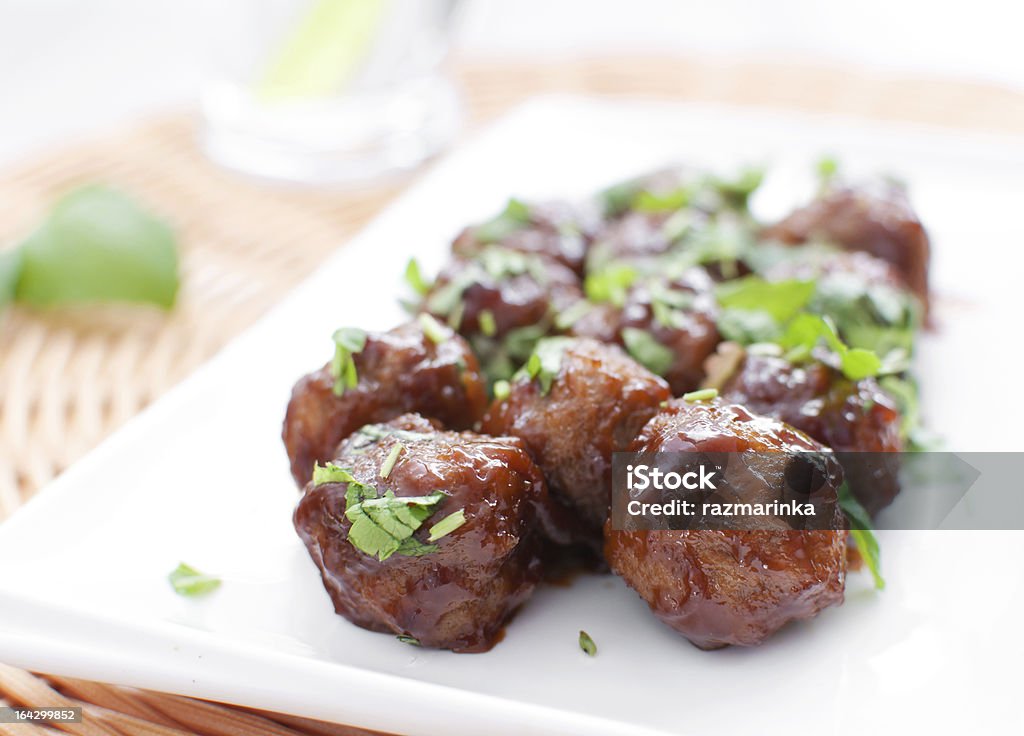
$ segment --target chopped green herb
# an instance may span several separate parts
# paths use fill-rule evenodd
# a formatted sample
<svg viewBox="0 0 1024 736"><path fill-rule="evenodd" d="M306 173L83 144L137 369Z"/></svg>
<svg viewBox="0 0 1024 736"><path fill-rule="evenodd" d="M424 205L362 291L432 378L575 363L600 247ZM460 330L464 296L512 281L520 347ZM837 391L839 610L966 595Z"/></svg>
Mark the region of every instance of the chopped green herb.
<svg viewBox="0 0 1024 736"><path fill-rule="evenodd" d="M328 483L354 482L355 480L348 469L329 463L324 466L320 466L319 463L315 463L312 479L313 485L316 486Z"/></svg>
<svg viewBox="0 0 1024 736"><path fill-rule="evenodd" d="M180 595L188 597L196 597L206 595L220 587L222 581L217 577L202 573L190 566L182 562L168 575L168 579L175 592Z"/></svg>
<svg viewBox="0 0 1024 736"><path fill-rule="evenodd" d="M347 388L355 388L358 383L358 376L353 356L361 352L365 346L368 335L365 331L355 328L342 328L335 331L331 338L335 344L335 354L332 360L330 370L335 382L333 388L334 395L342 396Z"/></svg>
<svg viewBox="0 0 1024 736"><path fill-rule="evenodd" d="M350 481L346 495L346 516L351 523L348 533L348 541L359 550L383 561L396 553L415 556L431 553L437 548L414 539L412 535L435 510L447 494L442 491L435 491L427 496L411 497L396 497L390 489L382 496L378 496L376 487Z"/></svg>
<svg viewBox="0 0 1024 736"><path fill-rule="evenodd" d="M639 274L636 268L628 264L612 262L602 268L587 275L584 281L584 290L587 297L590 301L601 303L606 302L618 307L623 306L629 289L637 279Z"/></svg>
<svg viewBox="0 0 1024 736"><path fill-rule="evenodd" d="M711 183L731 207L746 208L750 197L760 186L764 179L765 172L763 168L753 167L748 167L741 170L735 177L730 179L713 177Z"/></svg>
<svg viewBox="0 0 1024 736"><path fill-rule="evenodd" d="M850 521L850 533L860 553L873 577L876 589L881 590L885 588L885 582L880 573L880 552L877 540L873 533L873 529L868 513L850 491L848 484L845 482L839 487L838 498L840 506Z"/></svg>
<svg viewBox="0 0 1024 736"><path fill-rule="evenodd" d="M522 370L529 378L539 380L542 394L546 395L550 390L553 382L559 373L565 349L571 344L573 338L559 337L539 339L533 352Z"/></svg>
<svg viewBox="0 0 1024 736"><path fill-rule="evenodd" d="M493 312L485 309L481 311L478 317L478 321L481 333L488 337L493 337L497 332L497 324Z"/></svg>
<svg viewBox="0 0 1024 736"><path fill-rule="evenodd" d="M415 293L421 296L425 296L430 290L431 285L423 277L420 267L416 258L411 258L407 264L404 276L405 280Z"/></svg>
<svg viewBox="0 0 1024 736"><path fill-rule="evenodd" d="M635 360L656 374L663 375L668 371L674 361L674 355L671 350L658 342L650 332L637 328L628 327L621 330L621 336L628 352Z"/></svg>
<svg viewBox="0 0 1024 736"><path fill-rule="evenodd" d="M681 186L668 191L659 193L644 189L638 192L634 197L631 206L639 212L654 213L654 214L670 212L684 208L689 204L691 196L690 188Z"/></svg>
<svg viewBox="0 0 1024 736"><path fill-rule="evenodd" d="M840 370L849 380L858 380L877 375L881 367L881 362L877 355L867 350L859 348L850 348L840 340L834 325L829 318L807 313L799 315L790 322L781 340L781 345L790 350L789 355L799 355L801 350L806 356L822 340L838 358Z"/></svg>
<svg viewBox="0 0 1024 736"><path fill-rule="evenodd" d="M464 509L460 509L445 517L434 525L429 529L428 542L434 542L454 531L467 522L464 513Z"/></svg>
<svg viewBox="0 0 1024 736"><path fill-rule="evenodd" d="M683 400L689 402L697 402L710 401L716 399L718 396L718 390L713 388L709 388L686 393L682 396Z"/></svg>
<svg viewBox="0 0 1024 736"><path fill-rule="evenodd" d="M425 336L432 342L437 345L443 344L452 335L446 328L431 315L424 312L417 315L417 320Z"/></svg>
<svg viewBox="0 0 1024 736"><path fill-rule="evenodd" d="M379 474L381 479L387 479L393 469L405 447L399 442L394 445L390 451L381 467Z"/></svg>
<svg viewBox="0 0 1024 736"><path fill-rule="evenodd" d="M395 638L400 642L414 646L421 646L420 642L417 638L407 635L399 635Z"/></svg>
<svg viewBox="0 0 1024 736"><path fill-rule="evenodd" d="M492 243L500 241L529 224L531 220L530 207L521 201L512 197L508 202L504 210L494 218L476 227L474 233L477 240L482 243Z"/></svg>
<svg viewBox="0 0 1024 736"><path fill-rule="evenodd" d="M585 299L581 299L557 315L554 323L556 328L560 330L567 330L593 309L593 305Z"/></svg>
<svg viewBox="0 0 1024 736"><path fill-rule="evenodd" d="M597 647L594 641L586 631L580 629L578 638L578 642L581 649L584 653L591 657L597 656Z"/></svg>
<svg viewBox="0 0 1024 736"><path fill-rule="evenodd" d="M12 281L11 271L16 272L16 299L37 306L93 302L146 302L168 310L173 306L179 289L178 256L174 233L165 221L148 212L127 196L110 188L92 185L75 190L58 201L38 229L19 245L17 256L8 256L9 263L0 270L9 272L4 281ZM10 289L10 284L0 283L0 293Z"/></svg>
<svg viewBox="0 0 1024 736"><path fill-rule="evenodd" d="M881 590L885 589L885 581L881 574L880 565L880 552L877 539L871 529L851 529L850 533L856 546L869 570L873 578L876 590Z"/></svg>
<svg viewBox="0 0 1024 736"><path fill-rule="evenodd" d="M823 156L817 163L815 167L819 182L824 186L830 184L838 174L839 168L838 160L831 156Z"/></svg>
<svg viewBox="0 0 1024 736"><path fill-rule="evenodd" d="M495 382L493 388L493 392L495 400L503 401L509 397L511 392L511 388L510 383L506 380L502 379Z"/></svg>
<svg viewBox="0 0 1024 736"><path fill-rule="evenodd" d="M779 338L781 331L781 327L767 312L735 309L721 311L716 321L717 328L724 338L744 345L754 343L764 344Z"/></svg>
<svg viewBox="0 0 1024 736"><path fill-rule="evenodd" d="M736 309L767 312L775 321L782 323L789 320L808 304L815 291L815 282L811 280L799 280L767 281L759 276L753 275L720 284L715 289L716 298L720 306L726 309Z"/></svg>

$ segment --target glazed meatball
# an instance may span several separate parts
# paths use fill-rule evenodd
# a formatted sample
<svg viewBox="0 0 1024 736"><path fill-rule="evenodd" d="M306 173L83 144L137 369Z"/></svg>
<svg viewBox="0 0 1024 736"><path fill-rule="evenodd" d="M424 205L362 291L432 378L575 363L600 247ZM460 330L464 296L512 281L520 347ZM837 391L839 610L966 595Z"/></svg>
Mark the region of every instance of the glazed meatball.
<svg viewBox="0 0 1024 736"><path fill-rule="evenodd" d="M814 240L822 240L849 250L864 251L892 264L898 271L907 285L927 309L930 242L926 232L909 202L905 188L893 182L877 182L860 188L844 186L830 188L816 200L792 213L762 234L766 239L774 239L790 244L799 244Z"/></svg>
<svg viewBox="0 0 1024 736"><path fill-rule="evenodd" d="M711 649L729 645L756 646L789 621L808 618L843 600L846 568L846 532L842 530L841 513L836 503L832 528L811 531L717 530L617 531L606 523L605 554L612 569L647 602L656 616L700 648ZM672 401L649 421L629 449L635 452L784 453L795 456L806 451L825 458L824 448L798 431L772 419L755 416L739 405L689 403L679 399ZM835 463L827 476L834 495L841 473ZM753 475L753 483L765 482Z"/></svg>
<svg viewBox="0 0 1024 736"><path fill-rule="evenodd" d="M852 382L837 371L822 363L792 364L782 357L748 354L740 359L731 375L722 382L721 393L724 400L741 404L753 412L773 417L800 430L841 455L851 492L872 516L890 504L899 492L898 455L880 458L878 453L897 453L902 450L901 417L895 402L872 378Z"/></svg>
<svg viewBox="0 0 1024 736"><path fill-rule="evenodd" d="M492 246L484 249L471 258L455 258L443 269L424 301L423 308L435 317L452 325L470 341L491 381L508 377L528 357L537 339L554 330L555 316L583 298L580 283L575 273L560 262L538 255L528 255Z"/></svg>
<svg viewBox="0 0 1024 736"><path fill-rule="evenodd" d="M557 201L528 204L512 199L503 212L488 222L467 228L453 241L452 250L457 257L471 258L491 244L513 251L544 256L559 262L577 273L581 273L585 256L593 233L597 226L597 213L589 209Z"/></svg>
<svg viewBox="0 0 1024 736"><path fill-rule="evenodd" d="M575 510L597 538L609 511L612 453L624 449L643 425L670 396L668 384L628 357L616 346L584 338L550 338L541 342L527 367L512 380L507 397L496 399L480 424L486 434L519 436L546 477L554 498Z"/></svg>
<svg viewBox="0 0 1024 736"><path fill-rule="evenodd" d="M359 626L415 639L421 646L465 652L487 651L500 639L502 626L532 592L541 575L540 548L545 533L547 496L544 479L518 439L439 431L422 417L408 414L383 425L372 425L347 439L338 449L332 465L323 470L324 482L311 481L295 511L293 523L319 569L337 613ZM418 525L399 547L394 541L382 548L377 538L354 526L374 520L377 533L410 518L409 509L423 509L410 526ZM375 497L401 509L389 515L388 509L365 512L355 506L359 499ZM419 499L408 506L401 498ZM422 506L430 497L441 501Z"/></svg>
<svg viewBox="0 0 1024 736"><path fill-rule="evenodd" d="M339 372L343 367L329 363L319 370L300 379L293 389L283 426L283 438L295 481L301 488L310 480L314 463L330 460L339 442L364 425L388 420L407 412L417 412L440 421L448 428L465 429L473 426L487 407L487 394L477 360L466 341L448 328L431 321L416 320L386 332L368 334L361 350L350 355L356 383L348 387ZM429 327L430 336L424 333L424 323Z"/></svg>
<svg viewBox="0 0 1024 736"><path fill-rule="evenodd" d="M659 277L639 278L627 289L620 309L612 304L597 304L571 326L571 334L624 345L629 353L651 370L666 378L673 393L679 395L697 388L704 375L703 365L720 340L714 317L715 304L712 294L712 281L704 269L690 268L678 277L670 280Z"/></svg>

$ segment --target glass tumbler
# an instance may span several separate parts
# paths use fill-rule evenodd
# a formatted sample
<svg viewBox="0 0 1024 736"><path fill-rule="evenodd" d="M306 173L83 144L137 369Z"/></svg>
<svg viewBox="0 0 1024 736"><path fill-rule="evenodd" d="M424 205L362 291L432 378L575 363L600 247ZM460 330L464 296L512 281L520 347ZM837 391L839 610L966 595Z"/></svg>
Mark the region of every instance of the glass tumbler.
<svg viewBox="0 0 1024 736"><path fill-rule="evenodd" d="M203 145L211 159L231 169L265 178L308 184L337 184L375 177L414 167L449 142L460 125L460 106L455 87L443 68L457 2L453 0L235 0L221 7L210 55L211 73L202 93Z"/></svg>

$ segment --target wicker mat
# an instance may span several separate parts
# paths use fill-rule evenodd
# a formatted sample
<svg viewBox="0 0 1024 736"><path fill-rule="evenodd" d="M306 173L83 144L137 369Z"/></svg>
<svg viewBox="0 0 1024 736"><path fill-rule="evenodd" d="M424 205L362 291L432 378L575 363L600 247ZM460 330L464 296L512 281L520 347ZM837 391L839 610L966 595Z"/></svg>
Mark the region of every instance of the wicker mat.
<svg viewBox="0 0 1024 736"><path fill-rule="evenodd" d="M215 168L195 148L195 117L182 112L157 118L39 157L0 175L0 245L22 236L60 193L80 183L102 181L126 190L171 221L178 231L183 257L183 290L173 314L110 308L45 313L16 308L0 313L0 521L54 476L223 346L225 342L259 317L407 186L409 180L349 190L326 192L264 186ZM616 58L529 65L490 62L458 65L472 129L534 94L558 92L640 96L780 107L912 121L992 132L1024 134L1024 95L1002 88L924 79L880 79L842 69L773 62L646 58ZM150 692L29 673L0 665L0 705L84 706L84 723L45 727L0 724L0 735L65 733L107 735L361 734L365 731Z"/></svg>

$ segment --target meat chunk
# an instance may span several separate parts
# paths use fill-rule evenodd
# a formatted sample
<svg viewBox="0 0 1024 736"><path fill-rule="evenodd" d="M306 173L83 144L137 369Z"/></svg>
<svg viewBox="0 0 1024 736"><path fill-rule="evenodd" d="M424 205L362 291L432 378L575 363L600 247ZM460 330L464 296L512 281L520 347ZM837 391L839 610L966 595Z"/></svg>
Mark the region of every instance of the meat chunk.
<svg viewBox="0 0 1024 736"><path fill-rule="evenodd" d="M528 356L537 340L553 331L556 315L582 299L581 283L573 271L561 263L541 255L528 255L491 245L470 258L454 258L441 272L422 305L426 311L453 326L470 341L491 381L508 377Z"/></svg>
<svg viewBox="0 0 1024 736"><path fill-rule="evenodd" d="M438 431L429 421L408 414L385 424L368 426L342 443L333 460L308 486L294 513L294 525L320 571L337 613L363 628L414 638L422 646L465 652L488 651L500 638L502 626L531 593L541 574L540 549L548 520L546 482L518 439ZM396 551L388 536L404 524L417 527ZM356 502L375 497L385 508L356 507ZM420 510L410 525L411 509Z"/></svg>
<svg viewBox="0 0 1024 736"><path fill-rule="evenodd" d="M364 425L388 420L408 412L417 412L440 421L448 428L465 429L473 426L486 409L487 396L477 360L466 341L448 328L431 321L416 320L384 333L367 334L363 348L350 355L355 380L354 385L346 385L345 366L332 362L299 380L293 389L283 426L283 437L296 483L301 487L311 479L314 463L330 460L339 442ZM424 323L428 326L430 335L424 333Z"/></svg>
<svg viewBox="0 0 1024 736"><path fill-rule="evenodd" d="M899 456L879 457L878 453L897 453L902 449L900 413L894 400L871 378L851 382L837 371L822 363L793 364L782 358L747 353L729 378L725 378L720 391L724 400L741 404L751 411L775 418L802 431L841 455L851 492L872 516L891 503L900 490L898 474Z"/></svg>
<svg viewBox="0 0 1024 736"><path fill-rule="evenodd" d="M762 237L799 245L816 239L837 245L847 250L864 251L890 263L898 270L907 286L916 294L927 309L928 299L928 280L930 245L926 231L911 206L904 187L891 181L882 181L861 187L839 186L827 189L818 199L788 215L785 219L764 231Z"/></svg>
<svg viewBox="0 0 1024 736"><path fill-rule="evenodd" d="M512 199L503 212L488 222L466 228L453 242L452 251L457 257L472 258L490 245L498 245L505 249L525 254L540 255L559 262L579 274L582 270L585 256L598 222L596 211L558 201L528 204Z"/></svg>
<svg viewBox="0 0 1024 736"><path fill-rule="evenodd" d="M541 342L526 368L513 379L507 396L495 400L480 425L486 434L519 436L545 475L554 498L577 511L597 538L608 513L610 494L612 453L625 448L644 424L671 395L665 382L628 357L616 346L584 338L549 338Z"/></svg>
<svg viewBox="0 0 1024 736"><path fill-rule="evenodd" d="M605 554L612 569L647 602L656 616L700 648L711 649L729 645L755 646L790 621L812 617L823 609L842 602L846 569L846 532L841 530L841 514L836 504L833 528L810 531L714 530L617 531L606 523ZM726 404L696 404L676 398L650 420L630 447L633 452L743 452L782 453L821 452L825 449L801 433L777 421L753 415L741 406ZM841 475L836 465L827 475L833 495ZM750 469L752 485L765 482Z"/></svg>
<svg viewBox="0 0 1024 736"><path fill-rule="evenodd" d="M573 335L590 337L623 345L632 356L652 371L666 378L674 394L679 395L697 388L704 375L703 363L721 341L714 318L715 304L712 294L712 280L702 268L690 268L677 277L669 279L661 277L638 277L623 291L621 306L607 302L599 304L578 319L570 328Z"/></svg>

